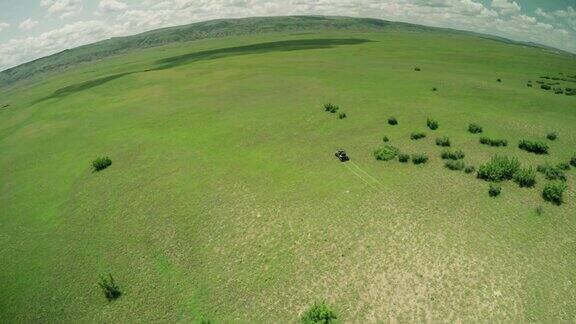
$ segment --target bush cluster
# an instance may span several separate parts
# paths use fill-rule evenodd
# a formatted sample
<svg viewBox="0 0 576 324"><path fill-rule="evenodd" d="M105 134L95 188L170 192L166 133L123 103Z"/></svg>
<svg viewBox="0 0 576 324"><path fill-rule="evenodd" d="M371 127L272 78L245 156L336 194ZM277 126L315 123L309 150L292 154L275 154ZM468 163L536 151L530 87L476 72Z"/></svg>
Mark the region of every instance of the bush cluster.
<svg viewBox="0 0 576 324"><path fill-rule="evenodd" d="M374 157L375 155L376 160L387 161L394 159L399 152L399 149L393 146L389 145L386 145L374 151Z"/></svg>
<svg viewBox="0 0 576 324"><path fill-rule="evenodd" d="M536 183L536 175L535 171L531 168L520 168L515 172L513 176L513 180L521 187L533 187Z"/></svg>
<svg viewBox="0 0 576 324"><path fill-rule="evenodd" d="M571 157L570 162L570 164L574 167L576 167L576 154L575 154Z"/></svg>
<svg viewBox="0 0 576 324"><path fill-rule="evenodd" d="M438 129L439 125L438 121L428 118L427 121L427 125L429 129L434 130Z"/></svg>
<svg viewBox="0 0 576 324"><path fill-rule="evenodd" d="M418 154L413 154L412 156L412 160L413 164L423 164L427 162L429 158L428 157L426 154L422 153Z"/></svg>
<svg viewBox="0 0 576 324"><path fill-rule="evenodd" d="M558 137L557 133L555 132L549 132L546 137L548 137L546 138L552 141L556 140Z"/></svg>
<svg viewBox="0 0 576 324"><path fill-rule="evenodd" d="M464 158L465 156L464 152L461 150L454 150L446 149L441 152L441 157L442 159L459 160Z"/></svg>
<svg viewBox="0 0 576 324"><path fill-rule="evenodd" d="M537 171L543 173L547 180L557 180L566 181L567 179L565 173L561 168L557 166L553 166L549 164L545 164L537 166Z"/></svg>
<svg viewBox="0 0 576 324"><path fill-rule="evenodd" d="M449 138L444 136L445 137L440 137L436 138L436 145L444 147L449 147L451 144Z"/></svg>
<svg viewBox="0 0 576 324"><path fill-rule="evenodd" d="M386 136L383 137L383 142L389 142L389 138Z"/></svg>
<svg viewBox="0 0 576 324"><path fill-rule="evenodd" d="M339 110L339 107L330 103L326 104L324 106L326 112L335 113Z"/></svg>
<svg viewBox="0 0 576 324"><path fill-rule="evenodd" d="M413 140L417 140L423 138L427 137L426 136L426 134L422 132L412 132L410 136L411 139Z"/></svg>
<svg viewBox="0 0 576 324"><path fill-rule="evenodd" d="M511 158L504 156L499 156L497 155L492 157L490 161L485 164L480 166L477 173L477 177L484 180L489 181L499 181L508 180L512 179L514 175L520 167L519 161L515 158Z"/></svg>
<svg viewBox="0 0 576 324"><path fill-rule="evenodd" d="M497 184L490 184L489 189L489 196L492 197L496 197L500 195L501 193L501 186Z"/></svg>
<svg viewBox="0 0 576 324"><path fill-rule="evenodd" d="M565 162L561 162L557 164L557 168L559 168L561 170L567 171L571 168L569 163Z"/></svg>
<svg viewBox="0 0 576 324"><path fill-rule="evenodd" d="M563 204L563 193L567 190L567 186L565 182L557 180L548 182L543 190L542 196L545 200L557 205Z"/></svg>
<svg viewBox="0 0 576 324"><path fill-rule="evenodd" d="M346 113L345 112L341 112L338 114L338 118L341 119L343 119L347 117Z"/></svg>
<svg viewBox="0 0 576 324"><path fill-rule="evenodd" d="M111 165L112 163L111 159L108 157L99 157L92 162L92 167L94 171L100 171L105 169Z"/></svg>
<svg viewBox="0 0 576 324"><path fill-rule="evenodd" d="M537 141L521 140L519 143L518 147L523 150L533 153L538 154L548 154L548 149L549 149L548 145L543 142Z"/></svg>
<svg viewBox="0 0 576 324"><path fill-rule="evenodd" d="M391 125L397 125L398 123L397 119L394 117L389 117L388 120L388 124Z"/></svg>
<svg viewBox="0 0 576 324"><path fill-rule="evenodd" d="M311 307L302 315L301 320L302 324L325 324L334 323L337 318L338 318L334 310L333 310L324 302L316 303Z"/></svg>
<svg viewBox="0 0 576 324"><path fill-rule="evenodd" d="M482 136L484 137L480 137L479 141L481 144L488 145L495 147L506 146L508 145L508 141L504 139L494 139L486 137Z"/></svg>
<svg viewBox="0 0 576 324"><path fill-rule="evenodd" d="M483 130L481 126L475 123L470 123L468 129L469 132L473 134L482 133Z"/></svg>
<svg viewBox="0 0 576 324"><path fill-rule="evenodd" d="M475 171L475 167L473 166L466 166L464 170L465 173L469 174L474 172Z"/></svg>
<svg viewBox="0 0 576 324"><path fill-rule="evenodd" d="M398 158L399 162L405 163L409 161L410 160L410 156L407 154L399 154Z"/></svg>
<svg viewBox="0 0 576 324"><path fill-rule="evenodd" d="M464 169L465 167L465 165L463 161L461 160L449 160L445 162L445 167L451 170L459 171Z"/></svg>

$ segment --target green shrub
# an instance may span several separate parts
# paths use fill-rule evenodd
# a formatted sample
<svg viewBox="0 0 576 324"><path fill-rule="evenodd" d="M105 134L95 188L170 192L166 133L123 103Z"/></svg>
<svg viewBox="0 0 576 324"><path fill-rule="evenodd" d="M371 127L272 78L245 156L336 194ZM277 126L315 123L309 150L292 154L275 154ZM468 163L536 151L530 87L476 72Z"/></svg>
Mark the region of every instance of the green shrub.
<svg viewBox="0 0 576 324"><path fill-rule="evenodd" d="M481 144L493 146L494 147L507 146L508 144L507 140L501 139L493 139L483 136L484 137L480 137L479 141Z"/></svg>
<svg viewBox="0 0 576 324"><path fill-rule="evenodd" d="M418 154L413 154L412 156L412 160L413 164L423 164L427 162L429 158L428 157L426 154L422 153Z"/></svg>
<svg viewBox="0 0 576 324"><path fill-rule="evenodd" d="M326 112L335 113L339 110L339 107L330 103L326 104L324 106Z"/></svg>
<svg viewBox="0 0 576 324"><path fill-rule="evenodd" d="M543 164L545 165L540 165L537 167L537 171L543 173L546 179L551 180L558 180L565 181L568 179L567 178L564 171L560 168L556 166L553 166L549 164Z"/></svg>
<svg viewBox="0 0 576 324"><path fill-rule="evenodd" d="M389 138L386 136L383 137L383 142L389 142Z"/></svg>
<svg viewBox="0 0 576 324"><path fill-rule="evenodd" d="M432 91L436 92L438 90L435 86L434 88L433 86Z"/></svg>
<svg viewBox="0 0 576 324"><path fill-rule="evenodd" d="M497 82L501 82L503 81L499 78L498 77Z"/></svg>
<svg viewBox="0 0 576 324"><path fill-rule="evenodd" d="M565 162L561 162L557 164L557 168L561 170L567 171L570 170L570 164Z"/></svg>
<svg viewBox="0 0 576 324"><path fill-rule="evenodd" d="M398 123L397 119L394 117L389 117L388 120L388 124L391 125L397 125Z"/></svg>
<svg viewBox="0 0 576 324"><path fill-rule="evenodd" d="M416 71L420 71L422 70L418 67L415 67L414 70Z"/></svg>
<svg viewBox="0 0 576 324"><path fill-rule="evenodd" d="M464 152L461 150L454 150L446 149L441 152L441 157L442 159L459 160L464 158L465 156Z"/></svg>
<svg viewBox="0 0 576 324"><path fill-rule="evenodd" d="M464 170L465 173L469 174L474 172L475 171L475 167L473 166L466 166Z"/></svg>
<svg viewBox="0 0 576 324"><path fill-rule="evenodd" d="M489 189L489 196L492 197L496 197L500 195L501 193L501 186L497 184L490 184Z"/></svg>
<svg viewBox="0 0 576 324"><path fill-rule="evenodd" d="M120 297L122 293L119 287L115 282L111 274L109 274L109 278L101 277L101 281L97 284L100 286L104 293L106 298L110 301L114 300Z"/></svg>
<svg viewBox="0 0 576 324"><path fill-rule="evenodd" d="M508 180L512 179L514 175L520 167L519 161L515 158L510 158L503 156L497 156L492 157L490 161L485 164L480 166L478 170L477 177L484 180L489 181L499 181Z"/></svg>
<svg viewBox="0 0 576 324"><path fill-rule="evenodd" d="M464 162L461 160L449 160L445 162L445 167L451 170L457 170L455 171L463 170L465 166Z"/></svg>
<svg viewBox="0 0 576 324"><path fill-rule="evenodd" d="M434 130L438 129L439 125L439 123L435 120L433 120L429 118L427 120L427 125L429 129Z"/></svg>
<svg viewBox="0 0 576 324"><path fill-rule="evenodd" d="M376 159L377 160L386 161L394 159L399 152L399 149L390 145L386 145L374 151L374 155Z"/></svg>
<svg viewBox="0 0 576 324"><path fill-rule="evenodd" d="M301 323L308 324L325 324L334 323L337 318L338 318L334 310L333 310L324 302L316 303L311 307L302 315L301 319Z"/></svg>
<svg viewBox="0 0 576 324"><path fill-rule="evenodd" d="M398 158L399 160L399 162L405 163L409 161L410 160L410 156L407 154L399 154Z"/></svg>
<svg viewBox="0 0 576 324"><path fill-rule="evenodd" d="M576 154L575 154L571 157L570 161L570 165L573 165L571 166L576 167Z"/></svg>
<svg viewBox="0 0 576 324"><path fill-rule="evenodd" d="M536 181L536 175L535 171L531 168L521 168L516 171L513 176L513 180L521 187L532 187L535 185Z"/></svg>
<svg viewBox="0 0 576 324"><path fill-rule="evenodd" d="M347 117L346 113L345 112L341 112L338 114L338 118L341 119L343 119Z"/></svg>
<svg viewBox="0 0 576 324"><path fill-rule="evenodd" d="M426 134L422 132L412 132L410 136L411 139L413 140L417 140L423 138L427 137L426 136Z"/></svg>
<svg viewBox="0 0 576 324"><path fill-rule="evenodd" d="M92 166L94 171L100 171L105 169L111 165L112 163L111 159L108 157L99 157L92 162Z"/></svg>
<svg viewBox="0 0 576 324"><path fill-rule="evenodd" d="M556 140L558 137L557 133L555 132L551 132L549 133L548 133L546 137L548 137L546 138L552 141Z"/></svg>
<svg viewBox="0 0 576 324"><path fill-rule="evenodd" d="M565 190L566 192L567 187L566 183L562 181L557 180L548 182L543 190L542 196L545 200L557 205L563 204L563 194Z"/></svg>
<svg viewBox="0 0 576 324"><path fill-rule="evenodd" d="M544 210L542 206L538 206L535 210L536 214L538 215L542 215L544 212Z"/></svg>
<svg viewBox="0 0 576 324"><path fill-rule="evenodd" d="M541 89L546 90L550 90L551 88L551 86L545 84L541 84Z"/></svg>
<svg viewBox="0 0 576 324"><path fill-rule="evenodd" d="M473 134L482 133L483 130L481 126L477 124L474 123L470 123L468 129L469 132Z"/></svg>
<svg viewBox="0 0 576 324"><path fill-rule="evenodd" d="M450 141L448 137L440 137L436 138L436 145L444 147L449 147L451 145Z"/></svg>
<svg viewBox="0 0 576 324"><path fill-rule="evenodd" d="M543 142L537 141L520 140L518 147L523 150L533 153L538 154L548 154L548 149L549 149L548 145Z"/></svg>

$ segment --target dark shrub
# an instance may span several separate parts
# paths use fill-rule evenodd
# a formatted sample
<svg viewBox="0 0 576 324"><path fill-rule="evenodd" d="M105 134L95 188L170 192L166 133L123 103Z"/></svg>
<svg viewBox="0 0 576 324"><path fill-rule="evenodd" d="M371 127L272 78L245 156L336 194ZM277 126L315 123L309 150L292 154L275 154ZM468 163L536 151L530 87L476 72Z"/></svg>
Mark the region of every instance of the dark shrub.
<svg viewBox="0 0 576 324"><path fill-rule="evenodd" d="M542 195L545 200L553 203L559 205L563 203L563 194L565 190L566 192L567 187L566 183L562 181L556 180L547 183L543 191Z"/></svg>
<svg viewBox="0 0 576 324"><path fill-rule="evenodd" d="M114 300L120 297L122 293L119 287L115 282L111 274L109 274L109 278L101 277L101 281L97 284L100 286L104 293L106 298L110 301Z"/></svg>
<svg viewBox="0 0 576 324"><path fill-rule="evenodd" d="M389 142L389 138L386 136L383 137L383 142Z"/></svg>
<svg viewBox="0 0 576 324"><path fill-rule="evenodd" d="M551 88L551 86L545 84L541 84L541 89L548 90L552 89Z"/></svg>
<svg viewBox="0 0 576 324"><path fill-rule="evenodd" d="M325 324L334 323L337 318L336 313L324 302L316 303L311 307L303 314L301 318L301 322L305 324Z"/></svg>
<svg viewBox="0 0 576 324"><path fill-rule="evenodd" d="M339 109L339 107L330 103L326 104L324 106L326 112L336 113Z"/></svg>
<svg viewBox="0 0 576 324"><path fill-rule="evenodd" d="M412 156L412 160L413 164L423 164L427 162L429 158L428 157L426 154L422 153L420 154L413 154Z"/></svg>
<svg viewBox="0 0 576 324"><path fill-rule="evenodd" d="M546 138L552 141L556 140L558 137L557 133L555 132L551 132L549 133L548 133L546 137L548 137Z"/></svg>
<svg viewBox="0 0 576 324"><path fill-rule="evenodd" d="M562 163L558 163L557 166L558 169L566 171L570 170L570 164L565 162L560 162Z"/></svg>
<svg viewBox="0 0 576 324"><path fill-rule="evenodd" d="M536 181L536 176L535 171L531 168L521 168L516 171L513 176L513 180L521 187L532 187L535 185Z"/></svg>
<svg viewBox="0 0 576 324"><path fill-rule="evenodd" d="M438 90L435 86L434 88L433 86L432 91L436 92Z"/></svg>
<svg viewBox="0 0 576 324"><path fill-rule="evenodd" d="M468 131L473 134L482 133L483 130L481 126L477 124L473 123L471 123L470 125L469 123Z"/></svg>
<svg viewBox="0 0 576 324"><path fill-rule="evenodd" d="M576 167L576 154L572 156L570 160L570 164L574 167Z"/></svg>
<svg viewBox="0 0 576 324"><path fill-rule="evenodd" d="M112 163L111 159L108 157L99 157L92 162L92 166L94 171L100 171L105 169L111 165Z"/></svg>
<svg viewBox="0 0 576 324"><path fill-rule="evenodd" d="M409 161L410 157L408 154L399 154L398 158L399 160L399 162L405 163Z"/></svg>
<svg viewBox="0 0 576 324"><path fill-rule="evenodd" d="M464 170L465 173L469 174L474 172L475 171L475 167L473 166L466 166Z"/></svg>
<svg viewBox="0 0 576 324"><path fill-rule="evenodd" d="M377 160L386 161L394 159L399 152L398 148L394 147L390 145L385 145L385 146L381 148L374 151L374 155Z"/></svg>
<svg viewBox="0 0 576 324"><path fill-rule="evenodd" d="M449 147L451 145L450 141L448 137L440 137L436 138L436 145L444 147Z"/></svg>
<svg viewBox="0 0 576 324"><path fill-rule="evenodd" d="M397 125L398 123L397 119L394 117L389 117L388 120L388 124L391 125Z"/></svg>
<svg viewBox="0 0 576 324"><path fill-rule="evenodd" d="M556 180L567 181L567 178L563 170L560 169L560 168L548 165L545 165L543 169L540 165L538 171L543 173L548 180Z"/></svg>
<svg viewBox="0 0 576 324"><path fill-rule="evenodd" d="M484 137L480 137L479 141L481 144L493 146L494 147L507 146L508 144L507 140L501 139L493 139L483 136Z"/></svg>
<svg viewBox="0 0 576 324"><path fill-rule="evenodd" d="M527 87L532 87L534 86L530 83L527 83Z"/></svg>
<svg viewBox="0 0 576 324"><path fill-rule="evenodd" d="M497 82L501 82L503 81L499 78L498 77Z"/></svg>
<svg viewBox="0 0 576 324"><path fill-rule="evenodd" d="M422 70L418 67L415 67L414 70L416 71L420 71Z"/></svg>
<svg viewBox="0 0 576 324"><path fill-rule="evenodd" d="M423 138L427 137L426 136L426 134L422 132L412 132L410 138L413 140L417 140Z"/></svg>
<svg viewBox="0 0 576 324"><path fill-rule="evenodd" d="M496 197L500 195L501 193L501 186L497 184L490 184L489 189L489 196L492 197Z"/></svg>
<svg viewBox="0 0 576 324"><path fill-rule="evenodd" d="M537 154L548 154L548 149L549 149L548 145L544 143L539 141L535 141L521 140L519 143L518 147L523 150Z"/></svg>
<svg viewBox="0 0 576 324"><path fill-rule="evenodd" d="M451 170L455 170L460 171L458 170L463 170L465 166L464 162L461 160L449 160L445 162L445 167Z"/></svg>
<svg viewBox="0 0 576 324"><path fill-rule="evenodd" d="M510 158L503 156L497 156L492 157L490 161L485 164L480 166L478 170L477 177L484 180L489 181L499 181L508 180L512 179L514 175L520 167L519 161L515 158Z"/></svg>
<svg viewBox="0 0 576 324"><path fill-rule="evenodd" d="M338 114L338 118L341 119L343 119L347 117L346 113L345 112L341 112Z"/></svg>
<svg viewBox="0 0 576 324"><path fill-rule="evenodd" d="M461 150L454 150L446 149L441 152L441 158L444 159L459 160L464 158L465 156L464 152Z"/></svg>
<svg viewBox="0 0 576 324"><path fill-rule="evenodd" d="M435 120L433 120L429 118L427 120L427 125L431 130L435 130L438 129L439 125L439 123Z"/></svg>

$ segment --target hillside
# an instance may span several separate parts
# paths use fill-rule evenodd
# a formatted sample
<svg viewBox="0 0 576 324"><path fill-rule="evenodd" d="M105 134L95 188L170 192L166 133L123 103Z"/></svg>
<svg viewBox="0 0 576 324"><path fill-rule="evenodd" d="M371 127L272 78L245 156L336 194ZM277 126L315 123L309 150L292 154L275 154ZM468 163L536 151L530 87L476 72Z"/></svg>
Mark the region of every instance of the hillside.
<svg viewBox="0 0 576 324"><path fill-rule="evenodd" d="M287 17L266 17L235 19L225 19L208 21L150 31L133 36L114 38L96 43L68 50L46 57L0 72L0 88L12 85L19 81L26 80L32 77L62 71L81 63L85 63L119 54L126 53L140 49L151 47L210 38L285 32L291 33L317 31L382 31L391 30L434 31L444 33L461 33L516 44L538 47L540 45L516 42L504 38L467 32L422 26L418 25L365 18L310 16L289 16ZM559 52L566 53L553 49L548 49Z"/></svg>
<svg viewBox="0 0 576 324"><path fill-rule="evenodd" d="M324 301L342 323L413 322L572 322L576 317L576 62L573 57L544 49L485 38L481 35L356 19L366 27L302 31L298 25L332 18L285 17L238 20L243 23L262 21L295 21L294 29L174 42L192 36L186 32L169 35L183 27L163 30L166 45L158 45L156 36L147 41L155 45L123 52L114 40L77 49L21 67L53 69L47 62L67 62L62 72L41 74L41 82L21 82L0 95L0 323L155 323L162 322L223 323L297 323L314 304ZM108 296L98 284L111 273L121 295ZM106 55L89 64L67 65L88 52ZM351 160L342 163L334 154L343 149ZM136 48L147 38L139 34L133 43ZM268 30L268 25L253 24L254 30Z"/></svg>

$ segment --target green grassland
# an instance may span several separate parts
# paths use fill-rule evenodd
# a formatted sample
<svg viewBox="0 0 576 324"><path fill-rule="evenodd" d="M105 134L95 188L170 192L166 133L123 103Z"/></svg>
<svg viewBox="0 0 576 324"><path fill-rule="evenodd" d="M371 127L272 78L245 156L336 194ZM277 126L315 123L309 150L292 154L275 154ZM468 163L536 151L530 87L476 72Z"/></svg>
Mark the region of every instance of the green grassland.
<svg viewBox="0 0 576 324"><path fill-rule="evenodd" d="M536 188L520 188L511 181L503 183L499 198L488 197L488 183L470 174L445 169L435 137L449 136L452 148L464 150L466 164L477 167L498 153L518 158L524 166L568 161L576 151L576 98L526 86L526 82L544 75L576 75L575 58L546 50L442 31L398 29L378 32L340 31L266 33L200 40L144 49L82 65L38 82L0 91L0 126L0 322L192 322L204 317L216 322L295 322L313 302L326 300L344 322L437 322L441 321L572 322L576 320L576 234L575 169L567 171L569 188L560 207L546 202L540 196L546 180L538 173ZM404 153L428 153L429 162L421 165L376 160L372 152L383 145L383 135ZM97 285L100 276L112 273L124 295L108 303ZM520 139L544 140L550 145L550 155L536 155L517 148ZM91 172L91 161L107 154L114 163L102 172ZM491 147L477 142L480 135L509 140L507 147ZM336 103L348 116L344 120L324 111L324 103ZM346 149L352 161L340 164L333 154L337 148ZM471 121L484 127L482 135L466 132ZM426 127L427 117L440 122L435 132ZM425 131L427 138L410 140L411 132ZM545 139L550 130L559 133L556 142ZM396 127L386 124L391 115L399 119ZM543 205L542 215L534 210Z"/></svg>

